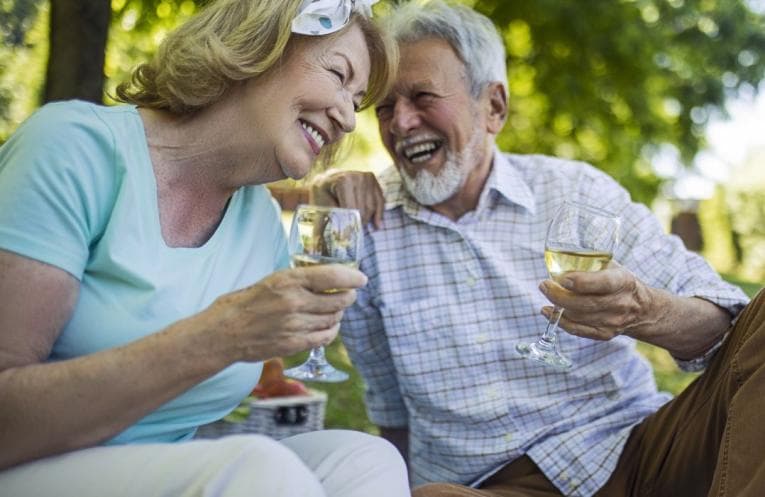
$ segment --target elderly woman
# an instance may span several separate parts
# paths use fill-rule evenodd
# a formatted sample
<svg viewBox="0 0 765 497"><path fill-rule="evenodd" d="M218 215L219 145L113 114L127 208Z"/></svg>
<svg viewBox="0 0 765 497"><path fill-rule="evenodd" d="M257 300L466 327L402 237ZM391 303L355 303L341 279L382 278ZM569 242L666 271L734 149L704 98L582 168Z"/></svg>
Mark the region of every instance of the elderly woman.
<svg viewBox="0 0 765 497"><path fill-rule="evenodd" d="M153 61L138 68L129 84L120 85L116 95L127 104L107 108L77 101L48 104L27 120L0 150L0 496L95 496L401 496L409 494L405 467L394 448L378 438L355 432L329 431L305 434L278 442L255 434L211 441L192 441L196 427L222 417L239 403L257 382L264 359L293 353L332 341L343 310L366 280L362 272L339 266L289 269L279 214L263 184L285 178L302 178L355 126L354 113L386 93L396 62L395 48L370 20L369 0L221 0L214 2L165 40ZM329 288L349 288L346 292L323 294Z"/></svg>

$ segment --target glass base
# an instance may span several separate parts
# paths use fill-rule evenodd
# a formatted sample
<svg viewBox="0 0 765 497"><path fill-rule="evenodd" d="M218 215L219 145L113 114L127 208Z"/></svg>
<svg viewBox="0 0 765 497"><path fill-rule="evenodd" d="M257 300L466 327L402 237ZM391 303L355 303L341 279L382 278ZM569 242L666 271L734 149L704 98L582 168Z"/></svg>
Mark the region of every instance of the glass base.
<svg viewBox="0 0 765 497"><path fill-rule="evenodd" d="M536 343L524 344L516 344L516 351L522 356L527 358L559 369L566 370L570 369L573 365L572 361L564 356L559 354L554 350L546 350L538 345L540 344Z"/></svg>
<svg viewBox="0 0 765 497"><path fill-rule="evenodd" d="M304 381L327 382L333 383L345 381L349 379L349 374L335 368L330 364L325 362L323 363L309 360L299 366L288 369L284 371L284 375L291 378Z"/></svg>

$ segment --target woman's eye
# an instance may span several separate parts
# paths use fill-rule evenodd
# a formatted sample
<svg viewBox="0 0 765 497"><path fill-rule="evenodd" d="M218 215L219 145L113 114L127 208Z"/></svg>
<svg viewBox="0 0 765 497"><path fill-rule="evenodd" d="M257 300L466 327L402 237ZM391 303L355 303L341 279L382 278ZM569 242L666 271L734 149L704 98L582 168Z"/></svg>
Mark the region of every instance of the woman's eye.
<svg viewBox="0 0 765 497"><path fill-rule="evenodd" d="M343 82L344 84L345 79L345 75L341 71L333 69L331 69L330 72L336 76L342 85Z"/></svg>

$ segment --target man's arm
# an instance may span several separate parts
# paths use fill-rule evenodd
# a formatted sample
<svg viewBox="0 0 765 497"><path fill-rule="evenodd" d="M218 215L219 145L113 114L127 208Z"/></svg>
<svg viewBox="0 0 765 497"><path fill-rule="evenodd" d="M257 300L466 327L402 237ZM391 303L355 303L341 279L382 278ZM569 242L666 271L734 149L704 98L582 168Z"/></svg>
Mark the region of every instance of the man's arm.
<svg viewBox="0 0 765 497"><path fill-rule="evenodd" d="M408 428L392 428L379 426L380 435L395 446L401 454L408 466L409 462L408 454L409 448L409 432Z"/></svg>
<svg viewBox="0 0 765 497"><path fill-rule="evenodd" d="M723 337L733 318L749 300L739 289L724 282L702 257L687 250L678 238L667 234L659 221L646 206L632 202L627 191L611 178L599 171L583 167L575 197L580 201L618 214L622 220L620 242L614 254L614 261L608 269L593 273L568 273L556 283L548 279L539 287L550 301L564 308L560 327L573 334L599 340L607 340L621 334L665 348L676 358L682 360L699 358ZM542 311L549 316L551 307Z"/></svg>

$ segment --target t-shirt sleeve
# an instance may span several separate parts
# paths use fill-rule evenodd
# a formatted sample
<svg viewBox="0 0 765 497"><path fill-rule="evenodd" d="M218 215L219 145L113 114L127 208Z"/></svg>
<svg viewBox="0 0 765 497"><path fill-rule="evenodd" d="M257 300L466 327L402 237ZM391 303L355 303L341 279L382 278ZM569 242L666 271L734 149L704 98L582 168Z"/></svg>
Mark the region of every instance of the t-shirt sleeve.
<svg viewBox="0 0 765 497"><path fill-rule="evenodd" d="M81 102L63 102L44 106L23 123L16 132L0 149L0 248L59 267L80 279L89 256L89 248L98 238L108 217L115 186L113 137L108 128L87 105Z"/></svg>

